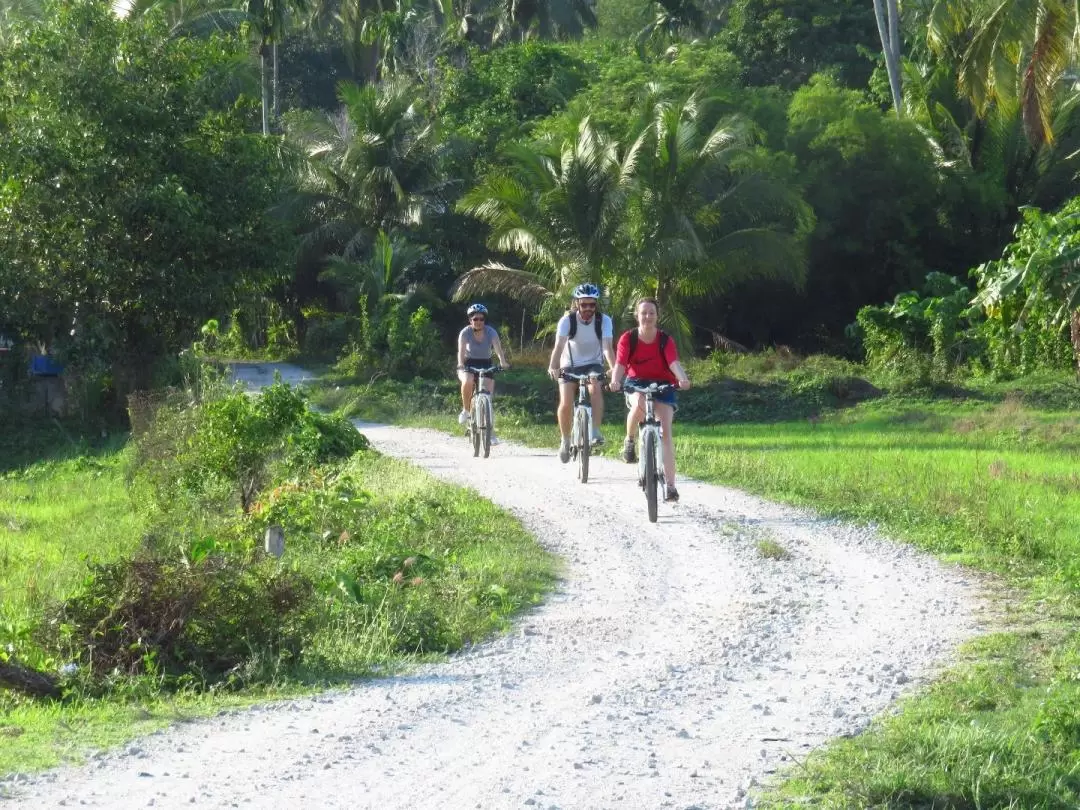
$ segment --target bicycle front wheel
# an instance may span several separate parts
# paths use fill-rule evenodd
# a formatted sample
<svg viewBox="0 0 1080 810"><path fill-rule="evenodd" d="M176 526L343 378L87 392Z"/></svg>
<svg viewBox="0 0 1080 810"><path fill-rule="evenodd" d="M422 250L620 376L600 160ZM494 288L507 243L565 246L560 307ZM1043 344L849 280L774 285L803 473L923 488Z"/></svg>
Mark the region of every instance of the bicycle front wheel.
<svg viewBox="0 0 1080 810"><path fill-rule="evenodd" d="M484 423L482 429L482 439L483 457L488 458L490 454L492 433L494 420L493 417L493 406L490 398L485 398L484 407Z"/></svg>
<svg viewBox="0 0 1080 810"><path fill-rule="evenodd" d="M647 502L649 521L653 523L657 522L658 512L658 479L656 462L657 458L656 448L657 436L653 430L648 430L643 437L641 453L644 460L644 486Z"/></svg>
<svg viewBox="0 0 1080 810"><path fill-rule="evenodd" d="M584 408L578 408L576 416L576 423L575 427L578 438L578 476L581 483L587 483L589 472L591 429L589 414Z"/></svg>
<svg viewBox="0 0 1080 810"><path fill-rule="evenodd" d="M479 456L481 444L481 420L479 403L474 400L472 411L472 417L470 421L470 438L472 445L474 457Z"/></svg>

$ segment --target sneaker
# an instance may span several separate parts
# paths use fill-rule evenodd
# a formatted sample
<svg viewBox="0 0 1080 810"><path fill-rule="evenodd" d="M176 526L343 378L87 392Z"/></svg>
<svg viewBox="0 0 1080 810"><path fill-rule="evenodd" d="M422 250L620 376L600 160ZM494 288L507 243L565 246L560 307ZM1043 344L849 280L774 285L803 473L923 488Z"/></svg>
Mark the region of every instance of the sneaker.
<svg viewBox="0 0 1080 810"><path fill-rule="evenodd" d="M464 426L468 423L469 419L469 414L466 410L461 410L459 414L458 419L459 424Z"/></svg>
<svg viewBox="0 0 1080 810"><path fill-rule="evenodd" d="M634 440L631 438L626 438L623 445L622 456L623 460L627 463L635 463L637 460Z"/></svg>
<svg viewBox="0 0 1080 810"><path fill-rule="evenodd" d="M595 433L592 437L591 442L592 446L597 447L601 446L605 444L605 439L603 435L599 433Z"/></svg>
<svg viewBox="0 0 1080 810"><path fill-rule="evenodd" d="M665 501L674 502L679 502L679 494L676 488L672 486L667 486L665 496Z"/></svg>
<svg viewBox="0 0 1080 810"><path fill-rule="evenodd" d="M500 444L498 437L493 434L490 439L490 444L491 446L495 446Z"/></svg>
<svg viewBox="0 0 1080 810"><path fill-rule="evenodd" d="M558 455L561 462L565 464L569 462L571 453L569 439L565 438L561 442Z"/></svg>

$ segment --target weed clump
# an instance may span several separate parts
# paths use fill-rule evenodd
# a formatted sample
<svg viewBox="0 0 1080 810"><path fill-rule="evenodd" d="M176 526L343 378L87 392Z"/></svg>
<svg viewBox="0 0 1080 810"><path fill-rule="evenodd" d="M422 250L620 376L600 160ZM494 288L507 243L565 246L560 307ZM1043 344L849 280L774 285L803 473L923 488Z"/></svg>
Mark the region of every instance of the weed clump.
<svg viewBox="0 0 1080 810"><path fill-rule="evenodd" d="M312 628L313 614L310 606L315 587L307 577L272 563L253 562L232 554L213 552L194 559L143 555L93 567L79 593L62 604L45 627L51 638L42 639L83 672L85 681L101 682L120 676L152 676L167 688L194 683L203 687L223 683L237 687L264 678L263 668L297 660Z"/></svg>

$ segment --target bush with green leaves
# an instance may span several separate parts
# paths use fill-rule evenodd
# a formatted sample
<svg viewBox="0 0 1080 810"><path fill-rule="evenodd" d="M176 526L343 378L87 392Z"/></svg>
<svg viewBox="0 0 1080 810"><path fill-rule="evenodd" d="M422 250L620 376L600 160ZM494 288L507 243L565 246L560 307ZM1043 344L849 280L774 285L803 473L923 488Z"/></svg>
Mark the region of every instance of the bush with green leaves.
<svg viewBox="0 0 1080 810"><path fill-rule="evenodd" d="M900 377L941 378L982 356L984 346L972 325L980 319L979 311L971 307L972 291L954 277L932 271L927 275L921 292L911 291L898 294L891 305L862 307L858 312L856 322L848 328L848 335L861 341L868 363L877 370Z"/></svg>
<svg viewBox="0 0 1080 810"><path fill-rule="evenodd" d="M1052 214L1033 208L1024 208L1022 221L1016 227L1014 240L1006 247L1000 260L985 263L971 270L979 285L978 303L984 308L986 319L979 329L988 345L987 358L990 369L997 376L1023 375L1039 370L1064 369L1075 366L1080 355L1080 220L1080 196Z"/></svg>
<svg viewBox="0 0 1080 810"><path fill-rule="evenodd" d="M147 499L161 526L190 524L184 515L217 514L232 504L247 512L260 489L277 475L348 457L367 447L367 441L349 422L309 410L304 393L278 380L255 397L230 389L192 405L186 401L164 403L142 431L136 433L133 475L146 491Z"/></svg>

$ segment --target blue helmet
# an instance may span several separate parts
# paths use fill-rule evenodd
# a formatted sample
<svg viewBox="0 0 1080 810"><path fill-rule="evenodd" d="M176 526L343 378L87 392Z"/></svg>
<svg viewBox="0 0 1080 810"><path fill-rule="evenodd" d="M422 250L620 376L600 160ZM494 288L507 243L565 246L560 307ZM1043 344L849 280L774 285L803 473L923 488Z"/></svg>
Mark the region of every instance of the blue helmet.
<svg viewBox="0 0 1080 810"><path fill-rule="evenodd" d="M468 308L466 313L467 317L471 317L475 314L481 314L486 316L488 314L488 310L486 306L480 303L473 303Z"/></svg>
<svg viewBox="0 0 1080 810"><path fill-rule="evenodd" d="M590 298L600 299L600 291L598 287L591 283L587 282L579 285L575 288L572 295L573 299Z"/></svg>

